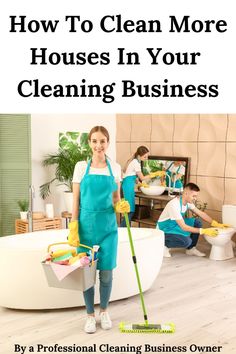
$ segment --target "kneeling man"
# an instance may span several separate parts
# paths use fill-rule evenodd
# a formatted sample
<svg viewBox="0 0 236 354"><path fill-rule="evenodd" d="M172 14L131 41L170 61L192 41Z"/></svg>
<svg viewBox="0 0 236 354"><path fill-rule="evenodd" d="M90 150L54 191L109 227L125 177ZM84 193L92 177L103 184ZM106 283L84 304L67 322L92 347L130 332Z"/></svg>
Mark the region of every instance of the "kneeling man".
<svg viewBox="0 0 236 354"><path fill-rule="evenodd" d="M211 217L204 212L198 209L194 204L200 190L196 184L192 183L188 183L184 188L182 196L176 197L169 202L168 202L158 220L157 227L165 233L165 246L164 257L171 257L169 250L171 248L186 248L186 255L205 256L205 254L199 251L196 247L200 233L203 234L214 237L219 233L215 228L207 228L203 229L201 220L197 218L186 218L185 213L189 210L208 223L213 227L220 228L228 227L228 225L219 223L211 218Z"/></svg>

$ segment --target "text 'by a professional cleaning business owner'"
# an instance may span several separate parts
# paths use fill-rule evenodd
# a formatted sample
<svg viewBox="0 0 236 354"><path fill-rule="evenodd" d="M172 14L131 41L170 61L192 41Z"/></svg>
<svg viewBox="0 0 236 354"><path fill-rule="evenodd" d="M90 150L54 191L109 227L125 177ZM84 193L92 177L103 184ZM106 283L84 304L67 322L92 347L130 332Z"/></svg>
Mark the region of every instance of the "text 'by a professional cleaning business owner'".
<svg viewBox="0 0 236 354"><path fill-rule="evenodd" d="M164 344L160 345L152 345L148 344L140 345L112 345L105 343L98 345L94 343L88 346L82 346L74 344L67 346L63 346L56 343L49 346L41 344L32 345L26 346L27 345L14 344L14 353L22 354L35 353L128 353L137 354L150 353L192 353L221 353L223 347L216 345L198 345L193 343L188 346L184 345L168 345Z"/></svg>

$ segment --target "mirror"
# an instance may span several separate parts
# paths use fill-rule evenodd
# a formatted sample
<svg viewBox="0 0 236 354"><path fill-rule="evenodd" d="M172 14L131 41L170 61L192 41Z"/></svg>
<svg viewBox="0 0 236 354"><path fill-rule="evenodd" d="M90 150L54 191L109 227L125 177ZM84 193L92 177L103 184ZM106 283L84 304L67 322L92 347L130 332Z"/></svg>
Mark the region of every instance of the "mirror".
<svg viewBox="0 0 236 354"><path fill-rule="evenodd" d="M169 193L174 195L179 194L183 191L184 186L188 183L189 177L189 170L190 158L186 157L175 157L158 156L150 155L147 160L142 162L142 171L144 175L150 174L151 172L162 171L166 171L166 176L153 178L149 184L152 185L164 185L166 189L165 193Z"/></svg>

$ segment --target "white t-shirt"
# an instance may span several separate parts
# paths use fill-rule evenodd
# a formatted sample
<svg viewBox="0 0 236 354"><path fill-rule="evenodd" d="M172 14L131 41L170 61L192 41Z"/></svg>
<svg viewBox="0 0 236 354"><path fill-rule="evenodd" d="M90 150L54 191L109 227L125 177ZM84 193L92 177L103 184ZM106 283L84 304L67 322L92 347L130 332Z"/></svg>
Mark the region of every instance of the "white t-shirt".
<svg viewBox="0 0 236 354"><path fill-rule="evenodd" d="M87 162L85 161L80 161L75 165L72 182L75 183L80 183L84 176L86 172L87 166ZM121 166L117 163L110 160L109 161L112 172L116 182L120 182L121 180ZM89 172L89 174L110 175L110 172L108 166L107 166L103 168L98 168L90 167Z"/></svg>
<svg viewBox="0 0 236 354"><path fill-rule="evenodd" d="M188 203L185 205L182 204L182 210L181 212L180 204L180 199L177 197L176 197L169 202L168 202L161 214L158 220L159 221L164 221L169 219L174 220L182 220L183 218L181 214L187 211L187 209L193 210L197 208L196 207L194 204Z"/></svg>
<svg viewBox="0 0 236 354"><path fill-rule="evenodd" d="M137 159L133 159L128 165L127 170L126 168L126 172L124 172L123 177L124 178L129 176L133 176L137 175L138 172L141 172L141 164Z"/></svg>
<svg viewBox="0 0 236 354"><path fill-rule="evenodd" d="M171 166L171 163L167 163L166 168L166 170L168 170L172 173L178 173L182 175L186 174L185 173L185 167L182 165L177 165L179 166L174 165L174 162Z"/></svg>

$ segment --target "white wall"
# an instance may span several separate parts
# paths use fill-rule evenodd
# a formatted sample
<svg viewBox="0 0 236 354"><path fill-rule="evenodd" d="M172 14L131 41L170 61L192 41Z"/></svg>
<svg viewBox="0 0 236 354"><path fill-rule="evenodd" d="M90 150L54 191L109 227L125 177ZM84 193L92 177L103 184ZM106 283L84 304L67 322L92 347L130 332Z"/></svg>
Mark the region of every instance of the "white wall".
<svg viewBox="0 0 236 354"><path fill-rule="evenodd" d="M63 186L56 186L55 182L51 188L52 194L44 201L40 198L39 191L39 186L48 181L54 177L53 168L46 168L42 166L42 161L47 154L57 152L59 145L59 133L69 131L89 132L92 127L96 125L103 125L108 129L110 136L110 144L108 154L112 159L116 159L116 116L111 114L31 114L31 131L32 167L32 183L35 189L35 197L33 201L34 205L34 211L45 211L45 207L46 203L53 203L55 212L55 215L60 215L61 211L66 210L62 192L64 190Z"/></svg>

